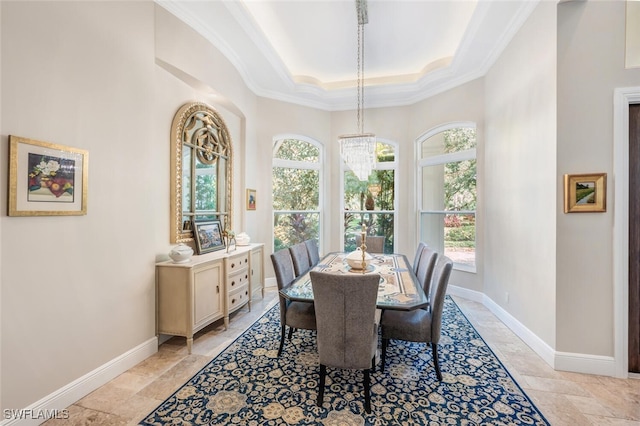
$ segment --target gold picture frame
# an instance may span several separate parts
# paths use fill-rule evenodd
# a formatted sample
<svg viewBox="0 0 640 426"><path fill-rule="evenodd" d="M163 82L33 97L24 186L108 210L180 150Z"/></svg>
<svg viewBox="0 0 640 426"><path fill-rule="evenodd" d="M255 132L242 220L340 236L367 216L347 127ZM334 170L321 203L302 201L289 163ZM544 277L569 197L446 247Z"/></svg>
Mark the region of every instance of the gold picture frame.
<svg viewBox="0 0 640 426"><path fill-rule="evenodd" d="M246 209L249 210L256 210L256 190L254 189L247 189L246 192Z"/></svg>
<svg viewBox="0 0 640 426"><path fill-rule="evenodd" d="M9 140L9 189L8 216L46 216L87 215L88 169L88 151L61 145L10 135Z"/></svg>
<svg viewBox="0 0 640 426"><path fill-rule="evenodd" d="M590 212L606 212L606 173L596 173L592 174L564 174L564 213Z"/></svg>

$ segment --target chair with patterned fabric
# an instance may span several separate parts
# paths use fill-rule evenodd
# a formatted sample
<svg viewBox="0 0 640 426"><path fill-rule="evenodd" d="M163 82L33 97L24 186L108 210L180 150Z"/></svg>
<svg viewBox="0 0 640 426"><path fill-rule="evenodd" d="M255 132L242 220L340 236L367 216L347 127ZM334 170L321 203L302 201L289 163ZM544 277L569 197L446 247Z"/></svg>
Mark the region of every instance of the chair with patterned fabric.
<svg viewBox="0 0 640 426"><path fill-rule="evenodd" d="M285 341L286 327L289 326L289 333L288 337L290 341L294 329L305 329L316 330L316 325L314 303L290 301L279 294L281 330L281 338L278 353L278 357L281 355ZM290 285L295 279L293 264L289 249L282 249L272 254L271 258L276 276L279 291Z"/></svg>
<svg viewBox="0 0 640 426"><path fill-rule="evenodd" d="M389 340L394 339L415 342L423 342L431 344L434 365L438 380L442 382L442 375L440 369L437 350L441 332L443 307L448 283L453 263L448 257L440 255L434 270L433 284L430 289L430 301L428 309L419 309L408 311L385 310L381 318L382 338L382 371L384 371Z"/></svg>
<svg viewBox="0 0 640 426"><path fill-rule="evenodd" d="M317 332L317 340L320 368L320 376L317 405L322 407L327 367L341 369L364 370L364 380L365 412L371 413L370 392L370 371L375 370L375 357L378 340L378 327L375 321L377 297L380 277L378 274L333 274L311 270L310 275L316 312Z"/></svg>

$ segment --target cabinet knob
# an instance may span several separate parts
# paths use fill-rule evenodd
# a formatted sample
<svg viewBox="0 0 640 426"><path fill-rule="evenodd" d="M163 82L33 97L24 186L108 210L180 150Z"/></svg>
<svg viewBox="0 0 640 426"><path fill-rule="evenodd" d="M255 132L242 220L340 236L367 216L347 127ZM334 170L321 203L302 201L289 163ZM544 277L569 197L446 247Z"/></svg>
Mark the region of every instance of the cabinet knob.
<svg viewBox="0 0 640 426"><path fill-rule="evenodd" d="M232 281L231 284L231 286L234 286L235 285L235 281Z"/></svg>
<svg viewBox="0 0 640 426"><path fill-rule="evenodd" d="M236 300L234 299L232 299L231 303L234 304Z"/></svg>

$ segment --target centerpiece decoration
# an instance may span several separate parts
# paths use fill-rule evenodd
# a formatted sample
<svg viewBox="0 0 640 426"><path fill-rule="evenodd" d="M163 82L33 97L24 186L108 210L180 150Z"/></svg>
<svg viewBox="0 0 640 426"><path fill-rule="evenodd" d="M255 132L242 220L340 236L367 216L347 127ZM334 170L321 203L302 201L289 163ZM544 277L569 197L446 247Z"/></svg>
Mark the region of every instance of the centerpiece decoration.
<svg viewBox="0 0 640 426"><path fill-rule="evenodd" d="M366 228L363 223L361 234L361 246L357 247L353 252L346 256L346 260L352 270L360 271L364 274L367 270L372 259L373 259L371 255L366 251Z"/></svg>

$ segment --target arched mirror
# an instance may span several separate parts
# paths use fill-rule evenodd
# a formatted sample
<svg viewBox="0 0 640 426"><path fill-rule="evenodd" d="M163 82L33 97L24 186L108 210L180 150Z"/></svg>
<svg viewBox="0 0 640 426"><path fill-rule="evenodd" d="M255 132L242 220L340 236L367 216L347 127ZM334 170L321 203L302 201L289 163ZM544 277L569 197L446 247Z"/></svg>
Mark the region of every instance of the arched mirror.
<svg viewBox="0 0 640 426"><path fill-rule="evenodd" d="M232 193L232 143L225 122L213 108L203 103L190 103L182 106L177 112L173 120L171 139L171 243L189 242L193 240L193 222L201 220L219 220L224 228L232 229L231 219Z"/></svg>

